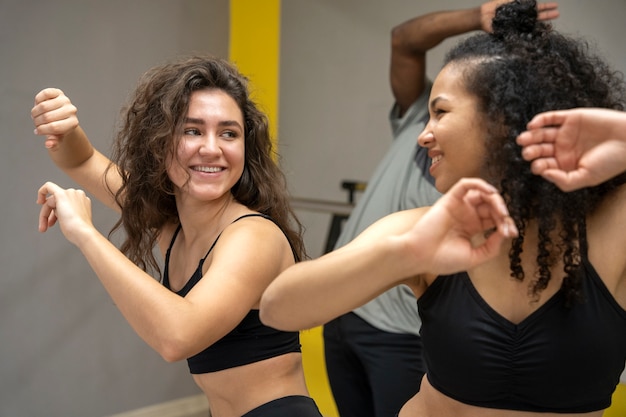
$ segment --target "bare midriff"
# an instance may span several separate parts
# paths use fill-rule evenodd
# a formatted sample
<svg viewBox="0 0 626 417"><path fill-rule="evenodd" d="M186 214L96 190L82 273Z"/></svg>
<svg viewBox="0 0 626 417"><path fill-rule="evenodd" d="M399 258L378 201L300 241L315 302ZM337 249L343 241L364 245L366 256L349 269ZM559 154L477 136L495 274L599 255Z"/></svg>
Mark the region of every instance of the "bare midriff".
<svg viewBox="0 0 626 417"><path fill-rule="evenodd" d="M194 380L207 397L211 411L213 417L239 417L251 410L270 401L287 396L296 395L309 396L302 372L301 353L289 353L280 356L254 363L211 373L193 375Z"/></svg>
<svg viewBox="0 0 626 417"><path fill-rule="evenodd" d="M602 410L587 413L544 413L487 408L474 406L462 403L451 398L443 394L430 385L428 379L424 377L421 384L420 392L413 397L404 405L399 414L399 417L601 417L603 412Z"/></svg>

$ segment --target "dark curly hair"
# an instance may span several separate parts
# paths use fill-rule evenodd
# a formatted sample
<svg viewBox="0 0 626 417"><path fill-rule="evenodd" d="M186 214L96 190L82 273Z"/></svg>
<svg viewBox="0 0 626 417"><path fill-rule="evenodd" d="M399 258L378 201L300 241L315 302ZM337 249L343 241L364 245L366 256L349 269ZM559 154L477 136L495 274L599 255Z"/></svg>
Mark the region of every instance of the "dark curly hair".
<svg viewBox="0 0 626 417"><path fill-rule="evenodd" d="M154 67L143 74L122 113L122 119L113 145L112 164L108 169L118 169L123 181L122 186L115 196L123 214L110 233L123 227L126 235L120 251L145 271L154 271L161 277L161 271L152 252L161 229L167 222L179 223L174 194L174 187L167 173L167 155L175 155L192 92L217 88L232 97L243 113L245 141L245 162L242 176L230 191L235 199L250 209L271 216L286 234L299 261L306 256L302 236L303 228L291 208L285 178L273 157L277 157L270 138L267 118L250 98L246 78L232 65L225 60L208 56L191 56Z"/></svg>
<svg viewBox="0 0 626 417"><path fill-rule="evenodd" d="M582 299L580 282L582 278L581 253L587 249L585 219L605 196L626 180L622 175L597 186L566 193L559 190L556 186L531 172L529 163L522 158L521 151L515 140L535 114L543 111L581 107L596 107L623 110L625 97L623 75L611 69L604 60L592 52L586 41L556 33L549 24L537 20L536 1L517 0L498 7L492 23L493 33L480 33L462 41L446 54L445 64L452 64L461 69L465 89L478 98L480 109L488 126L485 147L488 151L485 162L488 179L499 187L521 235L514 240L509 253L511 275L521 281L526 276L521 264L522 245L525 239L525 228L531 220L537 223L538 231L537 266L529 291L534 298L546 287L551 278L551 269L561 258L564 263L564 278L562 286L570 303Z"/></svg>

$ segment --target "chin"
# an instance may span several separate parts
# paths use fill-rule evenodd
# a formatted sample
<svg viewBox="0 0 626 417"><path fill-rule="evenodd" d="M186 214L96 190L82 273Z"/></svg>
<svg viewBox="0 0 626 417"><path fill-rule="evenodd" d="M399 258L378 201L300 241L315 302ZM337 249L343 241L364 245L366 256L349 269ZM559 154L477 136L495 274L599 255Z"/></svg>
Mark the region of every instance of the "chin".
<svg viewBox="0 0 626 417"><path fill-rule="evenodd" d="M450 184L442 179L435 178L435 188L441 193L445 193L451 188L453 184Z"/></svg>

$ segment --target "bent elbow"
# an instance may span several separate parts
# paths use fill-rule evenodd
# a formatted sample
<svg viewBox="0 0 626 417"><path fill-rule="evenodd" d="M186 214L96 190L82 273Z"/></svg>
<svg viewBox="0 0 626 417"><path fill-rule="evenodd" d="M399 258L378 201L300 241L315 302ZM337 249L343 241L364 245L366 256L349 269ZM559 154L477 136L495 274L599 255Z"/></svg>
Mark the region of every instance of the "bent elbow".
<svg viewBox="0 0 626 417"><path fill-rule="evenodd" d="M179 341L171 340L162 342L156 349L157 351L164 360L169 363L177 362L186 359L190 356L188 350L188 345Z"/></svg>
<svg viewBox="0 0 626 417"><path fill-rule="evenodd" d="M259 307L259 317L261 321L264 325L276 328L276 327L273 303L270 296L269 298L265 293L261 299Z"/></svg>
<svg viewBox="0 0 626 417"><path fill-rule="evenodd" d="M177 362L187 358L174 351L161 351L163 352L159 352L161 356L166 362L171 363Z"/></svg>
<svg viewBox="0 0 626 417"><path fill-rule="evenodd" d="M285 323L281 320L281 314L277 312L278 308L276 300L276 297L266 291L263 295L260 302L259 312L259 316L262 323L267 326L274 328L278 330L287 331L293 331L293 329L289 329L285 327Z"/></svg>
<svg viewBox="0 0 626 417"><path fill-rule="evenodd" d="M398 26L392 29L391 34L391 44L392 50L398 50L402 49L405 45L405 36L403 35L403 31L402 27Z"/></svg>

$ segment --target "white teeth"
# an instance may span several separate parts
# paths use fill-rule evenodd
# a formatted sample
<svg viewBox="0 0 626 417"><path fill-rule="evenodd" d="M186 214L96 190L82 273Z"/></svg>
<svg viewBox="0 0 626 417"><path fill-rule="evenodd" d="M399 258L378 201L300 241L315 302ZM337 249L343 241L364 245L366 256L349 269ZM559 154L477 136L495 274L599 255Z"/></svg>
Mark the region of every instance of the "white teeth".
<svg viewBox="0 0 626 417"><path fill-rule="evenodd" d="M211 173L218 172L222 170L222 168L218 167L211 167L200 166L192 168L197 171Z"/></svg>
<svg viewBox="0 0 626 417"><path fill-rule="evenodd" d="M442 156L436 156L432 158L432 164L434 164L438 162L442 159Z"/></svg>

